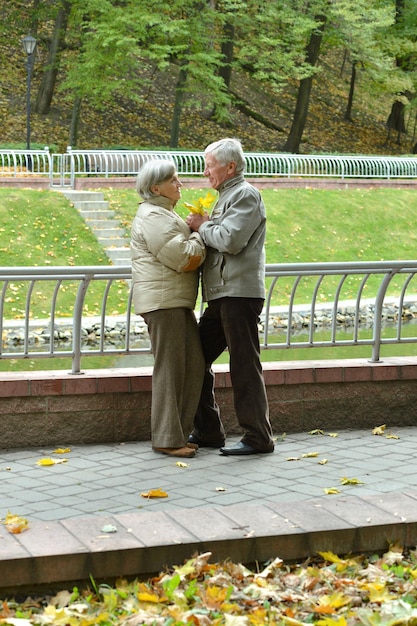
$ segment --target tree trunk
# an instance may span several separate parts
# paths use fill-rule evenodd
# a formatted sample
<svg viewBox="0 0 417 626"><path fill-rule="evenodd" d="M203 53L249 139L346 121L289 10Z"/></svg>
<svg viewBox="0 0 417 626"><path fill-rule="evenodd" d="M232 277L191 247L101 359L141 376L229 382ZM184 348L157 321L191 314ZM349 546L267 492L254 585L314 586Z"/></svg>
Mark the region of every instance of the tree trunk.
<svg viewBox="0 0 417 626"><path fill-rule="evenodd" d="M69 145L74 148L77 145L79 124L81 109L82 100L80 97L76 97L75 102L74 100L72 115L70 131L69 140Z"/></svg>
<svg viewBox="0 0 417 626"><path fill-rule="evenodd" d="M54 91L59 65L59 56L64 44L65 37L71 5L71 0L63 0L56 19L54 31L51 42L45 71L43 75L34 109L37 113L44 114L49 113Z"/></svg>
<svg viewBox="0 0 417 626"><path fill-rule="evenodd" d="M188 62L185 62L181 65L175 90L175 99L173 116L171 129L170 148L177 148L178 146L180 123L185 84L186 84L188 70L187 69Z"/></svg>
<svg viewBox="0 0 417 626"><path fill-rule="evenodd" d="M232 66L234 55L234 45L235 29L234 24L227 22L224 25L223 30L224 38L221 45L222 65L219 69L219 76L222 78L227 89L231 88L230 87L232 71Z"/></svg>
<svg viewBox="0 0 417 626"><path fill-rule="evenodd" d="M390 113L387 120L388 133L386 142L387 144L391 137L391 131L397 131L397 144L401 145L401 133L406 133L405 118L404 120L405 110L405 105L401 99L393 101ZM404 12L405 6L404 0L396 0L395 24L397 24L402 20ZM408 59L401 59L397 56L396 63L397 66L401 66L408 65Z"/></svg>
<svg viewBox="0 0 417 626"><path fill-rule="evenodd" d="M309 103L313 80L313 75L300 81L293 120L290 132L283 150L287 152L298 153L307 118ZM306 60L313 68L316 64L319 56L322 39L326 21L326 16L317 16L318 27L312 32L309 43L306 50Z"/></svg>
<svg viewBox="0 0 417 626"><path fill-rule="evenodd" d="M346 111L344 117L344 119L348 121L352 121L352 112L354 92L355 88L356 76L356 61L352 63L350 86L350 87L347 105Z"/></svg>

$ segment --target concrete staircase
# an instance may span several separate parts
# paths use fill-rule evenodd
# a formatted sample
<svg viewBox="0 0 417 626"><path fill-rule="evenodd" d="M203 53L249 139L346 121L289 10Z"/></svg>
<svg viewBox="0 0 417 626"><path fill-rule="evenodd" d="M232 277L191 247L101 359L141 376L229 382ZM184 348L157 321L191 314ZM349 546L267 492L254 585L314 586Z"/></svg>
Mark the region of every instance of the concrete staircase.
<svg viewBox="0 0 417 626"><path fill-rule="evenodd" d="M104 250L106 255L113 265L126 265L130 264L130 247L129 249L130 238L125 229L121 226L120 222L116 217L114 211L110 209L108 201L104 201L104 193L96 191L63 190L61 193L71 202L78 211L92 231L98 241Z"/></svg>

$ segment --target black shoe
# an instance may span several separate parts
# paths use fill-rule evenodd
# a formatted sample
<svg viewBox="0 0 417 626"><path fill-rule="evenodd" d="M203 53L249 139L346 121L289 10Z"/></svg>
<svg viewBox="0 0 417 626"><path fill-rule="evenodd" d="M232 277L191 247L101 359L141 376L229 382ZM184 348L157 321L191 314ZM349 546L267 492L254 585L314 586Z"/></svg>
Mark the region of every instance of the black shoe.
<svg viewBox="0 0 417 626"><path fill-rule="evenodd" d="M224 439L216 441L213 441L203 440L196 436L191 434L188 438L188 442L193 444L197 444L200 447L217 448L217 449L222 447L225 443Z"/></svg>
<svg viewBox="0 0 417 626"><path fill-rule="evenodd" d="M274 450L266 451L262 450L258 450L247 444L242 441L230 447L224 447L220 448L221 455L251 455L255 454L268 453Z"/></svg>

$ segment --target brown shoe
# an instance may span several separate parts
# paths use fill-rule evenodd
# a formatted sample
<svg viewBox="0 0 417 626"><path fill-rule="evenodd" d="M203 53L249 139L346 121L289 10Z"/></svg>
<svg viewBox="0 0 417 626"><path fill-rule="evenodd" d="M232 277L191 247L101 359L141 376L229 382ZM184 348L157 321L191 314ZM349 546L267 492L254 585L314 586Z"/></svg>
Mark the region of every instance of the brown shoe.
<svg viewBox="0 0 417 626"><path fill-rule="evenodd" d="M179 448L158 448L154 447L153 450L157 452L171 456L179 457L184 458L190 458L194 456L196 452L195 449L186 446Z"/></svg>

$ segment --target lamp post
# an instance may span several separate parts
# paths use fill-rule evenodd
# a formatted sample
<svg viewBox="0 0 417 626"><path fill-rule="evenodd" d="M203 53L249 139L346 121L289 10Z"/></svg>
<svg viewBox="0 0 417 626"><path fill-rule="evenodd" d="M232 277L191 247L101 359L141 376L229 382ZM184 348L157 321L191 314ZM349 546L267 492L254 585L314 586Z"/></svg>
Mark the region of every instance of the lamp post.
<svg viewBox="0 0 417 626"><path fill-rule="evenodd" d="M26 110L27 121L26 140L26 146L27 150L30 150L30 101L31 79L32 76L34 52L36 47L37 42L35 38L28 34L22 41L23 47L27 57L27 87ZM28 170L32 172L32 162L31 157L27 154L26 161Z"/></svg>

